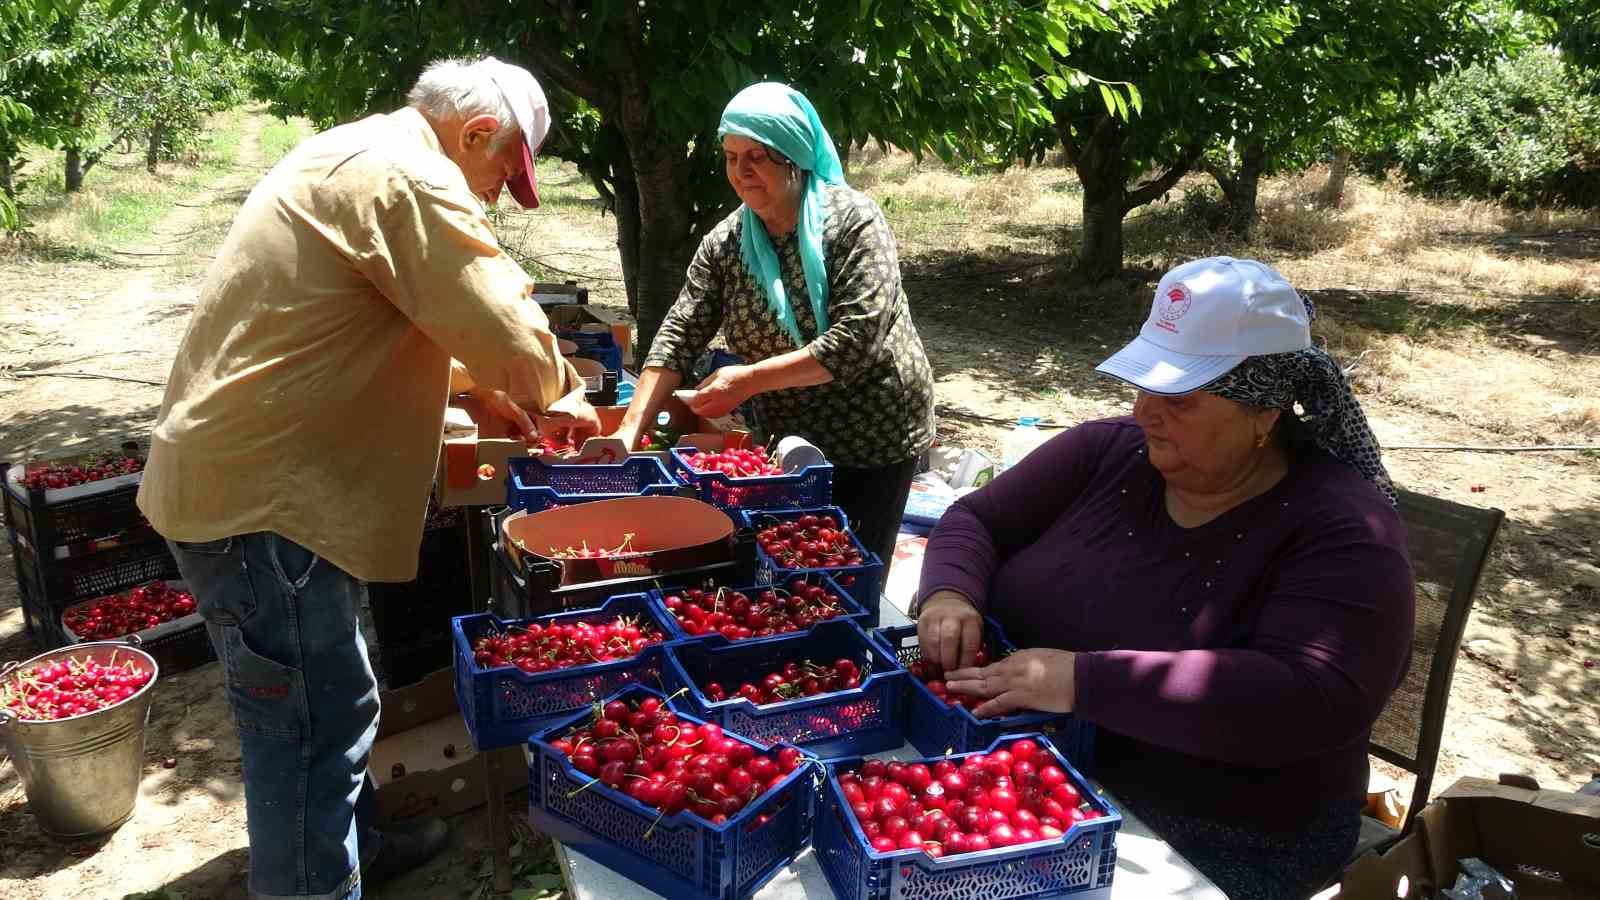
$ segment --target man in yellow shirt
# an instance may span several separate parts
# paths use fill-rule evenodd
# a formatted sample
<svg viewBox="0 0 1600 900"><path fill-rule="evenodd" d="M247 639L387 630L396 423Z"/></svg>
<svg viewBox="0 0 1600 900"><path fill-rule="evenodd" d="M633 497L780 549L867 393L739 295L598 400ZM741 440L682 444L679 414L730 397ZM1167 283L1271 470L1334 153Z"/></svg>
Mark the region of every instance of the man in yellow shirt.
<svg viewBox="0 0 1600 900"><path fill-rule="evenodd" d="M240 738L251 850L252 897L357 899L363 886L419 864L443 846L449 836L441 821L390 833L370 827L374 787L366 769L379 715L377 688L357 621L367 582L413 579L449 391L465 389L531 437L537 430L525 409L535 410L544 428L584 436L600 430L576 370L563 359L524 271L499 247L484 213L505 185L522 206L538 205L533 159L550 125L545 95L528 71L491 59L435 62L420 78L403 109L340 126L304 141L269 172L249 195L209 271L172 370L139 497L140 508L171 544L218 649Z"/></svg>

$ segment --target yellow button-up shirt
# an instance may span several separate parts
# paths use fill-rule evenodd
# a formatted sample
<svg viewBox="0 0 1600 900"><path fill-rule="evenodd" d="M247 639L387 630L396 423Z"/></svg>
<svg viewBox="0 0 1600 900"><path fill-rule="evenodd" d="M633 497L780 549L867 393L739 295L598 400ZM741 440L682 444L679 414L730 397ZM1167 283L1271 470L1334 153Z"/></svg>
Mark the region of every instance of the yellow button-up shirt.
<svg viewBox="0 0 1600 900"><path fill-rule="evenodd" d="M137 502L156 529L170 539L197 543L255 531L278 532L364 581L404 581L414 577L428 494L437 462L454 356L480 386L505 390L536 411L569 410L582 400L582 380L561 356L545 315L529 298L533 282L499 246L461 170L445 156L431 126L417 111L405 109L338 127L304 141L267 174L247 198L206 277L169 379Z"/></svg>

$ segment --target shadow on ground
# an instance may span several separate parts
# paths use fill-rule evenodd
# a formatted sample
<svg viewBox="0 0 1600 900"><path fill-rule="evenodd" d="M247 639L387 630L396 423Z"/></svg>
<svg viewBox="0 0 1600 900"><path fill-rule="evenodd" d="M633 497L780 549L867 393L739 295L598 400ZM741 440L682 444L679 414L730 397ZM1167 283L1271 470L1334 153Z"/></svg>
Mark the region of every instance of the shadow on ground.
<svg viewBox="0 0 1600 900"><path fill-rule="evenodd" d="M1584 660L1600 666L1600 576L1591 562L1600 550L1581 536L1600 533L1600 509L1580 507L1553 510L1538 522L1509 517L1504 522L1482 580L1472 614L1477 619L1500 626L1517 641L1513 654L1473 655L1474 659L1489 667L1518 708L1508 722L1516 727L1540 753L1579 775L1600 770L1600 722L1593 717L1571 716L1573 710L1593 709L1595 676Z"/></svg>
<svg viewBox="0 0 1600 900"><path fill-rule="evenodd" d="M1495 255L1508 258L1547 259L1555 258L1589 262L1600 259L1600 228L1580 228L1525 232L1493 233L1469 232L1443 232L1438 235L1440 242L1459 246L1480 247Z"/></svg>

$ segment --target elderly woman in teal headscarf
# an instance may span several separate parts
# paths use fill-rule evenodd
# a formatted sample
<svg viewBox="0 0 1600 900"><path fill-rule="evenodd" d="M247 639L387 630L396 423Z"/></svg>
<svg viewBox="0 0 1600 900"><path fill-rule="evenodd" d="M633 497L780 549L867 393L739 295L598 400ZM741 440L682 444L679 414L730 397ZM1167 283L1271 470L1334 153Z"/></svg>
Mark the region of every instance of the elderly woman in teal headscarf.
<svg viewBox="0 0 1600 900"><path fill-rule="evenodd" d="M933 438L933 394L931 373L903 291L894 238L878 206L847 185L835 146L807 97L780 83L761 83L742 90L726 107L719 126L727 177L742 204L703 239L687 271L684 287L655 337L618 437L633 443L670 393L692 374L694 362L718 333L747 364L722 367L698 385L689 405L700 415L716 418L751 400L763 439L800 435L819 447L835 467L834 498L865 545L889 561L916 461Z"/></svg>

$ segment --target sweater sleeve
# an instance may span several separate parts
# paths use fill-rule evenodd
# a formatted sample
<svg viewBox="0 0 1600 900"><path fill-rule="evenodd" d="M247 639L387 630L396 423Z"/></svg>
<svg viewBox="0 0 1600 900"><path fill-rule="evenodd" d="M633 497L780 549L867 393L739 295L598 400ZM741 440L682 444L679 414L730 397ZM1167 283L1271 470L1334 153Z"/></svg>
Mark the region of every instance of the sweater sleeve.
<svg viewBox="0 0 1600 900"><path fill-rule="evenodd" d="M702 239L687 270L680 293L656 332L643 367L664 367L678 372L685 380L685 387L693 387L694 364L720 330L724 313L724 292L721 280L722 254L726 252L728 243L723 228L719 227Z"/></svg>
<svg viewBox="0 0 1600 900"><path fill-rule="evenodd" d="M939 590L952 590L965 596L981 610L987 606L988 587L998 566L1008 557L1032 543L1065 512L1090 483L1122 425L1101 421L1081 424L1050 439L983 487L961 498L948 509L931 534L925 554L916 603Z"/></svg>
<svg viewBox="0 0 1600 900"><path fill-rule="evenodd" d="M1078 653L1075 661L1076 714L1120 733L1162 747L1227 763L1272 767L1306 759L1353 740L1370 728L1406 669L1413 637L1414 585L1401 525L1392 510L1371 508L1360 513L1306 510L1306 532L1287 544L1268 575L1258 622L1245 647L1170 651L1116 650Z"/></svg>
<svg viewBox="0 0 1600 900"><path fill-rule="evenodd" d="M874 367L899 307L901 277L894 238L882 213L871 200L863 196L849 208L851 219L842 228L840 242L844 247L835 260L829 260L830 268L838 267L831 278L828 328L807 345L815 359L841 384L853 382Z"/></svg>

